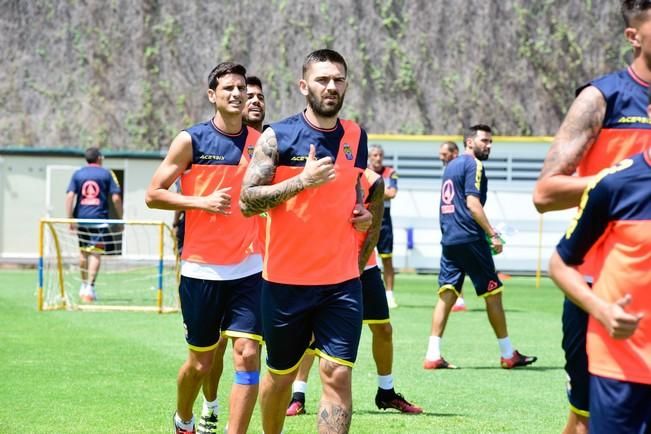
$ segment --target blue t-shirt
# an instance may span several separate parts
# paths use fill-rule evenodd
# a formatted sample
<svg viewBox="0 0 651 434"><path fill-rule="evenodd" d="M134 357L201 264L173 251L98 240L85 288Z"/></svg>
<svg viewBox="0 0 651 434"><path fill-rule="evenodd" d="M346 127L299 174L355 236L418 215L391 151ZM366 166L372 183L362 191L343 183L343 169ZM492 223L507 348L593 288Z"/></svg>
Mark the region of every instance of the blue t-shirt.
<svg viewBox="0 0 651 434"><path fill-rule="evenodd" d="M483 230L473 218L466 204L466 196L471 195L478 196L483 207L487 196L487 181L483 165L478 159L466 154L462 154L450 162L443 173L440 204L440 225L442 233L441 245L454 245L479 240L485 237Z"/></svg>
<svg viewBox="0 0 651 434"><path fill-rule="evenodd" d="M120 194L120 187L114 173L96 164L90 164L76 171L73 175L66 192L74 192L76 196L76 202L73 214L73 218L84 219L108 219L109 215L109 197L114 194Z"/></svg>

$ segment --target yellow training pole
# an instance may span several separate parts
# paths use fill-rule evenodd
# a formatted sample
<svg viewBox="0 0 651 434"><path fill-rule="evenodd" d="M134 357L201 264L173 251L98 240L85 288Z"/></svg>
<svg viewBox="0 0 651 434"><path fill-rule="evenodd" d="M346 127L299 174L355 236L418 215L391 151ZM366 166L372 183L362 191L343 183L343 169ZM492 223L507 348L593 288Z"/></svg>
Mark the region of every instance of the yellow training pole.
<svg viewBox="0 0 651 434"><path fill-rule="evenodd" d="M163 295L162 291L163 283L163 271L164 249L164 228L165 224L161 222L159 226L159 266L158 287L157 298L158 312L161 313L163 312Z"/></svg>
<svg viewBox="0 0 651 434"><path fill-rule="evenodd" d="M38 284L37 303L37 307L38 311L43 311L43 300L44 260L44 224L43 220L39 220L39 237L38 252L39 256L38 265Z"/></svg>

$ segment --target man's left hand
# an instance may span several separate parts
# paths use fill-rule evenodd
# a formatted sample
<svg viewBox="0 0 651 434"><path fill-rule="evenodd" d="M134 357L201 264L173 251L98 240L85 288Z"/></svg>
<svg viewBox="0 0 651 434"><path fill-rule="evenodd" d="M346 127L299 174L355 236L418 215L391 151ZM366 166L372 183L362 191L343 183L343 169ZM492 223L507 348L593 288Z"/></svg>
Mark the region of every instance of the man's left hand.
<svg viewBox="0 0 651 434"><path fill-rule="evenodd" d="M351 221L356 230L360 232L366 232L370 227L372 223L372 214L364 206L360 204L356 204L354 208L352 213L352 217Z"/></svg>

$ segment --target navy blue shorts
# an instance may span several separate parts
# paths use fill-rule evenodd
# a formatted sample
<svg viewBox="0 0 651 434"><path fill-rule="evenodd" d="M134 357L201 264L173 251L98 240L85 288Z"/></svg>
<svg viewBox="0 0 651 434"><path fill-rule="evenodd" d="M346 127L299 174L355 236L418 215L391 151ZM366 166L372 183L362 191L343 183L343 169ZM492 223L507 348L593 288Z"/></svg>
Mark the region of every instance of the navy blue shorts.
<svg viewBox="0 0 651 434"><path fill-rule="evenodd" d="M244 337L262 342L262 330L260 306L261 288L262 280L260 272L246 277L232 280L218 281L198 279L182 276L179 289L181 307L186 335L186 340L191 350L198 351L209 351L216 346L221 334L230 337Z"/></svg>
<svg viewBox="0 0 651 434"><path fill-rule="evenodd" d="M81 250L87 251L93 253L104 253L113 241L108 226L90 226L78 225L77 230L79 246Z"/></svg>
<svg viewBox="0 0 651 434"><path fill-rule="evenodd" d="M589 417L589 392L590 376L588 370L588 358L586 350L586 338L588 323L588 314L565 297L563 308L562 319L562 346L565 356L565 369L567 376L567 393L571 411L585 417Z"/></svg>
<svg viewBox="0 0 651 434"><path fill-rule="evenodd" d="M489 245L485 239L481 239L471 242L452 245L443 245L440 263L439 284L439 293L452 288L458 296L461 291L466 274L471 278L477 295L484 297L501 292L503 284L498 278Z"/></svg>
<svg viewBox="0 0 651 434"><path fill-rule="evenodd" d="M389 310L386 295L385 287L381 277L381 271L376 265L375 267L365 270L360 277L362 287L363 309L363 322L367 324L373 324L386 323L390 322L389 315Z"/></svg>
<svg viewBox="0 0 651 434"><path fill-rule="evenodd" d="M590 380L590 413L589 430L590 434L633 433L638 434L651 433L651 384L642 384L622 381L591 375Z"/></svg>
<svg viewBox="0 0 651 434"><path fill-rule="evenodd" d="M297 369L314 336L313 347L317 355L340 364L352 367L356 359L362 327L362 295L360 279L356 278L338 284L309 286L280 284L262 280L262 321L267 353L267 364L270 371L277 374L288 374Z"/></svg>
<svg viewBox="0 0 651 434"><path fill-rule="evenodd" d="M381 225L380 233L377 245L377 250L381 258L388 258L392 257L393 247L393 234L392 221L390 212L390 208L385 208Z"/></svg>

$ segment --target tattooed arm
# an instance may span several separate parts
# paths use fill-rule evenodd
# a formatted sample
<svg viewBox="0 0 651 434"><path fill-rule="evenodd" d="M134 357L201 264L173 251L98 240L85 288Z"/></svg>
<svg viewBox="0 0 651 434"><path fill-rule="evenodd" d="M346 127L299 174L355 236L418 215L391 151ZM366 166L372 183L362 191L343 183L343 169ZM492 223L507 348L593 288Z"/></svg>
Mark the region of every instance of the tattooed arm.
<svg viewBox="0 0 651 434"><path fill-rule="evenodd" d="M601 130L606 110L606 102L600 91L592 86L588 86L575 99L554 139L545 159L542 171L536 184L533 195L534 204L539 212L544 212L570 208L578 205L582 194L591 178L572 176L583 157L593 144Z"/></svg>
<svg viewBox="0 0 651 434"><path fill-rule="evenodd" d="M268 210L286 201L307 188L312 188L333 180L335 176L333 160L329 156L317 160L315 146L310 144L310 151L303 170L300 174L276 184L272 184L279 160L278 147L275 134L272 128L267 128L257 141L252 159L245 174L240 195L239 205L242 212L245 216L252 216Z"/></svg>
<svg viewBox="0 0 651 434"><path fill-rule="evenodd" d="M380 232L384 209L384 193L385 189L383 180L382 178L378 178L371 188L370 191L370 195L368 200L369 204L369 210L372 216L372 222L370 227L367 232L367 235L359 253L359 264L360 274L364 269L370 256L378 241Z"/></svg>

